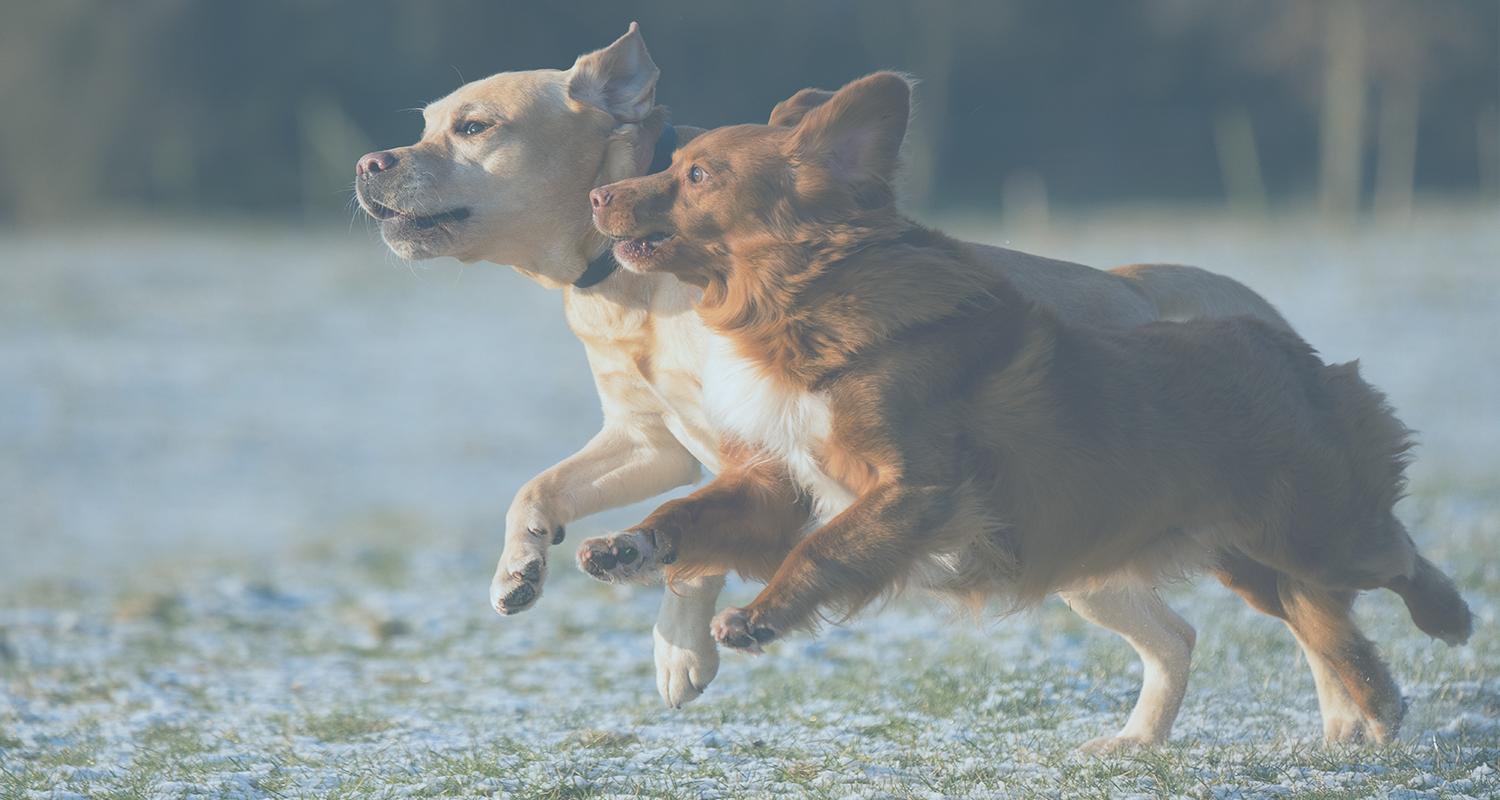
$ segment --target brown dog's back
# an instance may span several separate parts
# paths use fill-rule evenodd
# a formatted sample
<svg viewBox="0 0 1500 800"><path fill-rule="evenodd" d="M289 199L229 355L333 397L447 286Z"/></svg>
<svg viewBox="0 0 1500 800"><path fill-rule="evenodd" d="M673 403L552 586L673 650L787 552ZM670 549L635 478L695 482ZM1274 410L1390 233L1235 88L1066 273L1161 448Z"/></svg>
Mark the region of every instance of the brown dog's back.
<svg viewBox="0 0 1500 800"><path fill-rule="evenodd" d="M869 243L843 262L824 288L802 298L803 315L831 331L799 339L871 343L807 359L829 367L825 385L845 426L835 425L834 451L863 448L849 431L885 429L897 451L903 481L954 488L954 505L976 502L992 523L987 534L938 524L910 535L934 537L925 550L939 555L963 548L971 558L946 588L998 592L1023 607L1070 585L1125 576L1150 583L1215 566L1224 552L1240 552L1280 572L1335 590L1374 588L1413 574L1415 550L1390 510L1401 494L1410 433L1351 364L1326 366L1296 333L1250 317L1106 328L1070 325L1023 298L956 240L915 225L899 238Z"/></svg>
<svg viewBox="0 0 1500 800"><path fill-rule="evenodd" d="M1389 513L1401 490L1407 432L1351 365L1325 366L1296 335L1251 319L1154 324L1121 330L1070 328L1033 309L1037 326L1014 362L992 376L974 433L1000 458L997 500L1018 558L1016 600L1032 603L1063 585L1125 569L1153 583L1178 571L1209 566L1217 551L1234 547L1283 572L1307 576L1326 586L1369 589L1410 570L1410 551ZM1029 374L1044 353L1048 366L1040 382Z"/></svg>

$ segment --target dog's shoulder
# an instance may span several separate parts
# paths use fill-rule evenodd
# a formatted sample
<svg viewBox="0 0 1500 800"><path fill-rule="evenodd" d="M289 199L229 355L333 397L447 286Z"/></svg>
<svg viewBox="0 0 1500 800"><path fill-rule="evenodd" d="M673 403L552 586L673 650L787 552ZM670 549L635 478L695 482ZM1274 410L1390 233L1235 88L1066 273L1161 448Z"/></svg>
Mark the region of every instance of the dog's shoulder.
<svg viewBox="0 0 1500 800"><path fill-rule="evenodd" d="M938 231L896 216L887 224L859 228L841 247L850 254L848 267L842 267L836 283L839 292L871 298L892 320L926 321L979 305L1017 308L1027 305L1013 281L981 260L970 245Z"/></svg>
<svg viewBox="0 0 1500 800"><path fill-rule="evenodd" d="M915 397L966 391L981 376L1004 370L1013 360L1049 351L1055 315L1027 300L1005 276L977 258L967 243L913 223L896 235L866 243L828 285L817 303L816 316L825 324L841 329L839 339L856 344L857 373L881 376L896 395ZM891 375L905 376L891 381Z"/></svg>

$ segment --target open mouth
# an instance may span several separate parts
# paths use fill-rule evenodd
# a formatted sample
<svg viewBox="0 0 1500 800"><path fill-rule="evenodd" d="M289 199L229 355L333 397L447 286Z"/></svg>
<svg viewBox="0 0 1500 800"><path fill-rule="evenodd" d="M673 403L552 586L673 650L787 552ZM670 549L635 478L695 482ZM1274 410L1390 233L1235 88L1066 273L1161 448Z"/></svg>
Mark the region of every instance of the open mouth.
<svg viewBox="0 0 1500 800"><path fill-rule="evenodd" d="M665 232L655 232L642 237L623 239L618 240L614 246L615 255L623 262L627 263L648 261L655 253L659 245L673 238L673 235Z"/></svg>
<svg viewBox="0 0 1500 800"><path fill-rule="evenodd" d="M408 225L419 230L427 230L449 222L458 222L467 219L471 214L470 210L462 207L437 214L422 216L395 210L373 202L366 202L366 211L383 222L394 221Z"/></svg>

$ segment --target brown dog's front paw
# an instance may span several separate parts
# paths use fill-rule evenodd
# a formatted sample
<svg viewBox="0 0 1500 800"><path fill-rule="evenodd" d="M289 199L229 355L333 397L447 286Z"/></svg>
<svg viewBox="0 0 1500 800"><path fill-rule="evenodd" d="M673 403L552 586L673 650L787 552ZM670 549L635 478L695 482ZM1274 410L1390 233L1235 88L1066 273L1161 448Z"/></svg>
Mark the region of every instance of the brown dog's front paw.
<svg viewBox="0 0 1500 800"><path fill-rule="evenodd" d="M753 619L754 615L744 609L731 607L724 610L713 619L711 628L715 639L721 644L732 649L753 655L759 655L764 652L762 646L774 640L776 634L773 628Z"/></svg>
<svg viewBox="0 0 1500 800"><path fill-rule="evenodd" d="M665 538L650 530L632 530L586 540L579 546L578 559L580 567L591 576L606 582L620 582L652 576L663 567L675 561L675 552L658 544L665 542Z"/></svg>

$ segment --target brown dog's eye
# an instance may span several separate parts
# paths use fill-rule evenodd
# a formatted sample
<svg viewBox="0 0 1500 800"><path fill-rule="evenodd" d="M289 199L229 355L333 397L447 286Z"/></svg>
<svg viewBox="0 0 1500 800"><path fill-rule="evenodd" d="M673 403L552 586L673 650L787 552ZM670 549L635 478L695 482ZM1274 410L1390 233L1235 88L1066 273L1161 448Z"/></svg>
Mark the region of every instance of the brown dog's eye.
<svg viewBox="0 0 1500 800"><path fill-rule="evenodd" d="M488 129L491 126L487 123L479 121L467 121L459 124L457 128L458 133L464 136L474 136Z"/></svg>
<svg viewBox="0 0 1500 800"><path fill-rule="evenodd" d="M706 174L700 167L695 165L688 172L687 177L690 183L699 184L697 183L702 183L706 176Z"/></svg>

